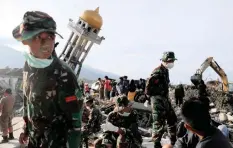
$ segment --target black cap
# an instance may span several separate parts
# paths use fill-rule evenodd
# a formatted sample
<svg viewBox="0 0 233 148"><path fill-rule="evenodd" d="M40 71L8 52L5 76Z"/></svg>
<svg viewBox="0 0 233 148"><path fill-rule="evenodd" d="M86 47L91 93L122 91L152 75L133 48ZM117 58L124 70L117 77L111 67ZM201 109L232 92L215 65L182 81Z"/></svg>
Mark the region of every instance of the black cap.
<svg viewBox="0 0 233 148"><path fill-rule="evenodd" d="M120 106L124 107L128 106L129 101L127 97L128 96L122 95L120 97L119 95L116 101L117 106L119 106L120 108Z"/></svg>

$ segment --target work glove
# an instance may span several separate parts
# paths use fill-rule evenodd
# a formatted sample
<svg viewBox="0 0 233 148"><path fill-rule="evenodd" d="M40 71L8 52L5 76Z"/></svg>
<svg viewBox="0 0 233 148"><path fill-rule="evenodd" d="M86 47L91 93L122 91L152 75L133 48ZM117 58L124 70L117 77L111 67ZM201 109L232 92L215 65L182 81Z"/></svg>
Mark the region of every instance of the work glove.
<svg viewBox="0 0 233 148"><path fill-rule="evenodd" d="M149 101L147 99L144 104L145 107L149 107L148 106Z"/></svg>
<svg viewBox="0 0 233 148"><path fill-rule="evenodd" d="M170 144L168 145L173 145L171 142L171 141L168 135L166 134L165 133L162 137L160 142L162 146L166 145Z"/></svg>
<svg viewBox="0 0 233 148"><path fill-rule="evenodd" d="M101 127L105 133L105 131L109 131L116 132L120 129L109 122L105 123L107 124L102 124Z"/></svg>

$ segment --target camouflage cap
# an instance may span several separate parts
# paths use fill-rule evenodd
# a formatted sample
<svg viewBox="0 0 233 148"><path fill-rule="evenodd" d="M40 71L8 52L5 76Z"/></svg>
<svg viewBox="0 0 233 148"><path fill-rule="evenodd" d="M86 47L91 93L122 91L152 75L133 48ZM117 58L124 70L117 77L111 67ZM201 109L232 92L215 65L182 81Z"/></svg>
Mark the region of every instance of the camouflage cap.
<svg viewBox="0 0 233 148"><path fill-rule="evenodd" d="M42 32L51 32L57 34L62 38L63 38L61 35L56 32L56 23L51 16L50 16L46 13L38 11L29 11L25 13L23 18L23 22L14 29L12 33L14 38L18 40L18 41L22 41L30 39L35 36Z"/></svg>
<svg viewBox="0 0 233 148"><path fill-rule="evenodd" d="M165 62L178 60L175 58L175 53L171 51L167 51L169 52L165 52L164 51L163 56L161 60Z"/></svg>

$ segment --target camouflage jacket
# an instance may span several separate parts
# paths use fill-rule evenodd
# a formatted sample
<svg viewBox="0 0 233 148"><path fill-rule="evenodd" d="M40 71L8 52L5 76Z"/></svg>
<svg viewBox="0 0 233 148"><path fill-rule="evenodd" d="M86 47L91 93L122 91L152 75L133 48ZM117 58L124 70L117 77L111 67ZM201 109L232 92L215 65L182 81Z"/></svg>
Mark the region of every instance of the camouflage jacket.
<svg viewBox="0 0 233 148"><path fill-rule="evenodd" d="M95 133L99 131L100 131L101 127L100 127L102 120L102 115L99 109L98 109L94 106L91 110L89 115L89 119L87 124L85 125L84 129L89 130L87 131Z"/></svg>
<svg viewBox="0 0 233 148"><path fill-rule="evenodd" d="M70 130L81 128L81 113L83 101L82 96L76 77L71 69L63 62L56 58L55 58L51 64L51 65L45 68L38 68L30 67L26 62L24 66L23 77L24 109L24 113L23 117L26 123L26 127L24 132L32 138L35 133L39 136L48 130L52 131L62 129L63 129L64 138Z"/></svg>
<svg viewBox="0 0 233 148"><path fill-rule="evenodd" d="M112 111L114 112L109 113L107 120L107 121L111 123L115 126L120 128L124 133L128 142L133 142L137 145L141 145L142 141L142 139L141 135L138 131L138 122L137 124L138 119L138 115L136 111L134 110L132 110L129 116L121 116L118 112Z"/></svg>
<svg viewBox="0 0 233 148"><path fill-rule="evenodd" d="M169 88L169 84L170 82L169 77L169 73L168 69L167 69L161 64L159 67L155 68L148 80L146 84L146 86L145 93L150 96L154 96L159 95L167 97L168 96Z"/></svg>

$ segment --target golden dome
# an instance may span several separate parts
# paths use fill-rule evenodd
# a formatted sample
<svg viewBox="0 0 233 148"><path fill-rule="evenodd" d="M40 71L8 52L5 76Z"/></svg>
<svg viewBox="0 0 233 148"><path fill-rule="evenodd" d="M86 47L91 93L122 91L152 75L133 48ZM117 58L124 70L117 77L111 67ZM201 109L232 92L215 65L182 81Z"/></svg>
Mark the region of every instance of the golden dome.
<svg viewBox="0 0 233 148"><path fill-rule="evenodd" d="M99 14L99 7L97 7L94 11L92 10L87 10L83 12L83 14L79 17L82 19L90 25L98 29L100 29L102 26L103 22L102 18Z"/></svg>

